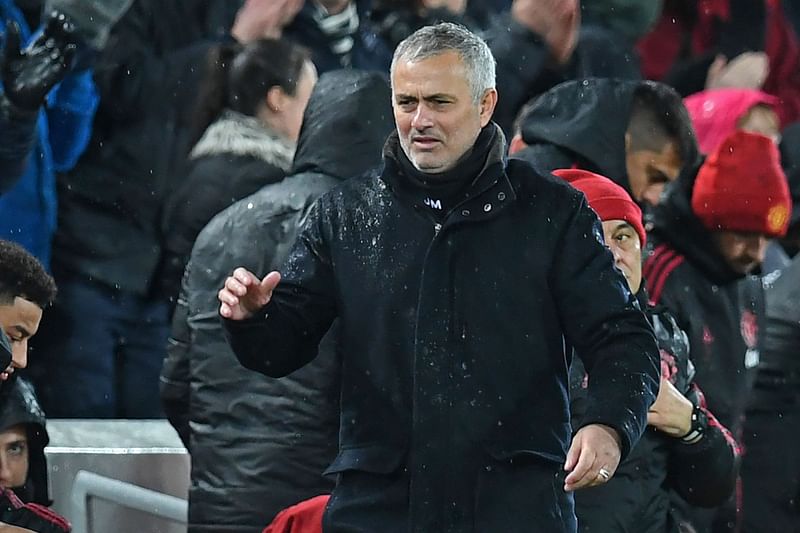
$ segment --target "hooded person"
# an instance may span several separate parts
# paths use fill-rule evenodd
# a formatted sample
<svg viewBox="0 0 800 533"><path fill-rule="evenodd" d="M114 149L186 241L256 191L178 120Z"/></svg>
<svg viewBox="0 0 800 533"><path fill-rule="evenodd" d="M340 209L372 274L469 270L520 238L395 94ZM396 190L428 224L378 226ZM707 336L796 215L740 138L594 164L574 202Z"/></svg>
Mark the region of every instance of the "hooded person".
<svg viewBox="0 0 800 533"><path fill-rule="evenodd" d="M764 327L764 290L760 279L750 275L763 261L767 240L784 234L788 225L791 203L785 176L780 166L777 147L772 140L759 134L737 131L725 140L697 171L682 176L654 212L654 227L650 235L653 249L645 264L644 273L652 303L666 306L674 314L679 325L687 332L697 372L696 382L704 390L709 407L740 441L745 412L755 380L760 358L760 340ZM693 515L700 531L707 530L714 519L711 513ZM736 518L719 513L718 520L735 522Z"/></svg>
<svg viewBox="0 0 800 533"><path fill-rule="evenodd" d="M0 482L5 488L11 488L24 503L30 502L48 506L53 504L48 492L47 465L43 449L49 444L45 415L39 403L31 384L19 377L8 382L0 391L0 444L3 448L0 452L0 457L4 462L8 460L8 451L16 452L23 451L26 458L27 468L1 477ZM20 432L19 440L8 440L7 434ZM5 471L9 465L3 465Z"/></svg>
<svg viewBox="0 0 800 533"><path fill-rule="evenodd" d="M639 533L678 533L679 520L670 509L671 489L698 506L712 506L722 504L733 492L739 463L738 447L730 434L707 409L702 392L694 382L694 367L690 357L688 338L665 308L650 306L642 278L642 252L647 242L640 209L624 189L607 178L584 170L571 169L552 172L584 193L589 204L601 220L606 244L613 253L617 266L623 272L655 332L661 359L661 385L658 398L649 411L647 431L628 457L620 465L617 475L607 485L576 493L576 511L581 532L620 533L631 531ZM570 369L571 411L576 427L586 409L588 378L579 353Z"/></svg>
<svg viewBox="0 0 800 533"><path fill-rule="evenodd" d="M743 130L761 134L771 138L777 143L780 138L780 125L778 117L774 109L778 103L778 98L758 90L734 88L720 88L707 90L685 97L684 103L691 119L701 152L707 154L712 152L732 133L737 130Z"/></svg>
<svg viewBox="0 0 800 533"><path fill-rule="evenodd" d="M625 189L637 202L656 205L666 184L675 180L683 167L694 165L697 157L696 142L689 118L678 94L668 86L654 82L607 79L573 80L559 85L538 97L523 109L519 116L509 151L512 156L526 160L541 170L550 171L560 168L580 168L607 176Z"/></svg>
<svg viewBox="0 0 800 533"><path fill-rule="evenodd" d="M259 532L282 508L333 489L333 482L321 475L337 454L339 422L339 366L334 333L328 334L315 363L281 380L266 379L240 366L226 340L217 313L217 292L230 270L241 263L263 274L281 263L294 241L306 212L318 197L349 178L360 175L380 163L381 146L391 127L390 90L382 74L339 70L321 76L306 110L291 174L281 182L269 185L218 214L199 235L188 265L173 322L172 336L161 378L161 393L165 412L193 456L189 497L189 531L248 531Z"/></svg>
<svg viewBox="0 0 800 533"><path fill-rule="evenodd" d="M21 378L16 377L4 384L0 392L0 476L0 524L9 524L39 533L68 533L71 529L68 522L48 508L52 503L49 493L48 470L44 449L49 442L45 417L31 384Z"/></svg>

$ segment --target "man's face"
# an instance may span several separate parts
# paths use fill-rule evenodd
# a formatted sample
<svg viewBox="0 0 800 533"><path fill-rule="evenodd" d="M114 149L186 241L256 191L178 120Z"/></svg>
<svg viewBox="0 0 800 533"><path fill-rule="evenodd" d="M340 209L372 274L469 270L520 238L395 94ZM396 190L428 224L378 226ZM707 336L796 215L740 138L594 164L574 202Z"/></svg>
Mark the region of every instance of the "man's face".
<svg viewBox="0 0 800 533"><path fill-rule="evenodd" d="M624 274L628 282L631 292L637 293L640 287L642 278L642 262L641 245L639 237L633 226L623 220L613 219L602 221L605 242L614 256L615 264Z"/></svg>
<svg viewBox="0 0 800 533"><path fill-rule="evenodd" d="M763 262L768 239L763 234L726 231L719 231L713 233L717 247L723 257L732 270L743 275L753 271Z"/></svg>
<svg viewBox="0 0 800 533"><path fill-rule="evenodd" d="M15 368L25 368L27 364L28 339L34 335L38 330L42 315L42 309L34 303L18 296L14 298L13 302L9 305L0 304L0 325L10 341L12 349L12 362L10 366L0 373L0 380L6 381Z"/></svg>
<svg viewBox="0 0 800 533"><path fill-rule="evenodd" d="M645 149L626 152L626 165L632 196L640 204L658 205L662 192L667 184L677 179L683 163L676 144L669 141L660 152ZM626 145L630 142L626 140Z"/></svg>
<svg viewBox="0 0 800 533"><path fill-rule="evenodd" d="M25 484L28 475L29 463L29 457L27 431L23 425L17 425L0 432L0 487L7 488L19 487Z"/></svg>
<svg viewBox="0 0 800 533"><path fill-rule="evenodd" d="M393 109L401 146L406 155L418 170L432 174L444 172L452 168L472 148L481 129L489 123L498 96L494 89L488 90L478 103L474 102L463 63L457 53L449 51L420 61L398 61L392 75Z"/></svg>

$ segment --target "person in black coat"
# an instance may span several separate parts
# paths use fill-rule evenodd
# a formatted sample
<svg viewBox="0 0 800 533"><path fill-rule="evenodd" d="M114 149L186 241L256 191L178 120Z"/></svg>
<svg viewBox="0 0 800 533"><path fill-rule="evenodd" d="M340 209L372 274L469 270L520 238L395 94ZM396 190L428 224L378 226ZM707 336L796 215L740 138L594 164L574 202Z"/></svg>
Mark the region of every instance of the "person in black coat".
<svg viewBox="0 0 800 533"><path fill-rule="evenodd" d="M647 242L641 211L624 189L602 176L584 170L572 169L553 172L586 195L589 204L601 218L606 244L613 253L618 268L623 272L655 332L661 358L661 384L658 398L648 411L648 427L643 437L621 464L614 478L607 485L576 493L576 511L580 531L602 533L679 533L682 520L671 510L671 489L692 504L705 507L720 505L733 493L737 476L740 452L734 439L706 407L704 397L694 380L695 369L691 360L688 338L665 308L650 305L642 280L642 252ZM579 357L570 368L572 418L579 421L586 409L588 377Z"/></svg>
<svg viewBox="0 0 800 533"><path fill-rule="evenodd" d="M751 274L763 260L767 239L783 235L788 224L791 205L786 179L780 166L777 146L766 136L739 131L727 138L699 169L678 179L654 212L654 227L651 233L652 251L643 268L648 291L654 304L665 306L674 314L678 323L688 334L698 385L703 389L710 409L740 442L745 412L758 370L764 324L764 292L761 280ZM701 531L711 531L713 518L710 513L694 513L694 525ZM720 512L717 519L719 531L728 531L739 518Z"/></svg>
<svg viewBox="0 0 800 533"><path fill-rule="evenodd" d="M654 82L607 79L588 79L565 82L551 89L528 104L520 113L509 150L514 156L530 162L545 171L561 168L582 168L608 177L627 190L639 204L657 205L665 186L676 179L683 168L692 167L697 163L698 149L691 121L680 96L666 85Z"/></svg>
<svg viewBox="0 0 800 533"><path fill-rule="evenodd" d="M259 190L262 186L282 180L290 168L305 108L317 78L316 71L305 50L285 40L261 39L243 47L239 45L221 45L210 54L211 72L204 85L196 113L195 142L190 153L186 176L167 202L162 224L164 233L164 259L160 279L164 292L177 297L183 273L196 237L213 216L237 201Z"/></svg>
<svg viewBox="0 0 800 533"><path fill-rule="evenodd" d="M321 198L312 210L282 270L261 278L243 268L236 269L219 292L220 309L233 350L244 366L273 377L285 376L316 358L319 341L338 317L342 359L340 452L328 471L339 475L323 521L323 531L529 531L533 523L541 531L575 531L572 491L606 482L641 435L658 386L658 353L653 333L603 244L598 220L578 191L520 161L506 162L504 135L490 119L497 99L492 54L484 42L460 26L446 23L419 29L395 50L392 89L396 128L385 144L383 165L362 178L349 181ZM567 375L570 359L567 346L575 346L583 355L592 380L589 411L574 436L570 425Z"/></svg>
<svg viewBox="0 0 800 533"><path fill-rule="evenodd" d="M193 250L173 322L173 331L161 378L161 393L166 414L192 455L192 468L189 498L189 532L222 531L226 526L259 533L282 508L333 489L333 483L321 474L334 457L338 443L340 363L333 332L323 342L320 355L313 363L281 380L267 379L240 366L226 342L217 313L217 291L232 268L242 265L262 275L279 266L288 252L313 201L347 178L360 175L379 163L382 141L391 129L390 90L383 74L338 70L322 76L306 110L292 172L285 180L266 186L220 213L201 233Z"/></svg>
<svg viewBox="0 0 800 533"><path fill-rule="evenodd" d="M789 267L770 278L766 290L766 323L761 362L745 424L744 445L748 453L742 468L743 494L743 532L750 533L758 532L771 533L796 531L800 522L800 458L797 443L800 420L800 363L797 356L800 343L800 255L795 255Z"/></svg>

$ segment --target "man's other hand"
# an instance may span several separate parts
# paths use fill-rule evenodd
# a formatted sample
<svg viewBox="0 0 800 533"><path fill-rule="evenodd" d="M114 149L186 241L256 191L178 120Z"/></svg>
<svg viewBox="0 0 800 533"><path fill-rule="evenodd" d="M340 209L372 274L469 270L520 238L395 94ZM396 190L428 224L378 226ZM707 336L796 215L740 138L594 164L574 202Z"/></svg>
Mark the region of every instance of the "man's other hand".
<svg viewBox="0 0 800 533"><path fill-rule="evenodd" d="M648 424L672 437L683 437L691 431L691 421L694 405L684 395L679 392L669 380L662 378L659 393L655 402L648 411L647 420Z"/></svg>
<svg viewBox="0 0 800 533"><path fill-rule="evenodd" d="M569 473L565 479L564 491L573 491L606 483L614 474L619 464L621 456L621 446L619 434L611 427L599 424L590 424L580 429L575 435L568 453L564 469Z"/></svg>
<svg viewBox="0 0 800 533"><path fill-rule="evenodd" d="M277 271L271 272L261 280L251 272L241 267L235 270L232 275L226 279L224 286L218 293L218 298L220 302L220 314L225 318L235 320L241 320L249 318L257 311L263 307L270 301L273 291L280 281L281 277Z"/></svg>

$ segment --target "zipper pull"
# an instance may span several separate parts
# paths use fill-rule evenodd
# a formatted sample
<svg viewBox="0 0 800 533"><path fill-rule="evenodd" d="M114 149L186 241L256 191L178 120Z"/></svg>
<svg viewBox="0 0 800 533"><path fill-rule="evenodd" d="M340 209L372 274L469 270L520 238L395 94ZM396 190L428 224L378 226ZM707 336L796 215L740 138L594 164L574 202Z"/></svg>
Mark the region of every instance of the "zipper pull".
<svg viewBox="0 0 800 533"><path fill-rule="evenodd" d="M440 231L442 227L442 224L438 223L434 223L435 237Z"/></svg>

